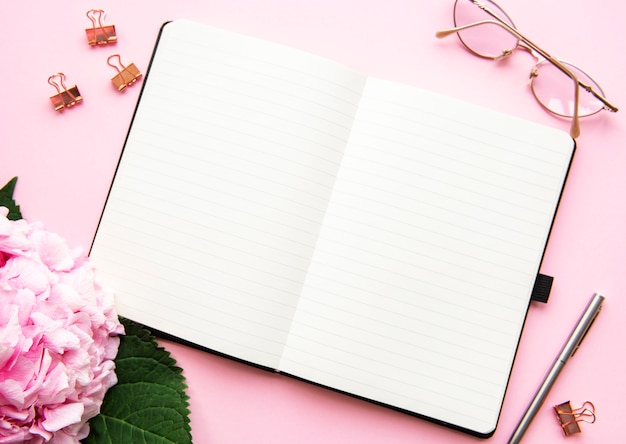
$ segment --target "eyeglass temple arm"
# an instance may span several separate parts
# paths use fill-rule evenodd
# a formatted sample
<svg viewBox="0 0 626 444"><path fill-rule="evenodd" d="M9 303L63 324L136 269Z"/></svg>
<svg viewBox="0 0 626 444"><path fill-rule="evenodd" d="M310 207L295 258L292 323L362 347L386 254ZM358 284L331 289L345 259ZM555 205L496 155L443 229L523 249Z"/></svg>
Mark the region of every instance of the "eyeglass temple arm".
<svg viewBox="0 0 626 444"><path fill-rule="evenodd" d="M578 112L579 94L579 81L576 76L560 64L558 61L542 50L518 32L513 28L502 22L494 20L485 20L453 28L437 31L436 38L443 38L466 29L487 24L494 24L503 28L507 31L512 34L525 43L532 49L544 57L556 66L572 79L574 83L574 107L572 119L572 123L570 129L570 134L573 138L577 138L580 134L580 125Z"/></svg>

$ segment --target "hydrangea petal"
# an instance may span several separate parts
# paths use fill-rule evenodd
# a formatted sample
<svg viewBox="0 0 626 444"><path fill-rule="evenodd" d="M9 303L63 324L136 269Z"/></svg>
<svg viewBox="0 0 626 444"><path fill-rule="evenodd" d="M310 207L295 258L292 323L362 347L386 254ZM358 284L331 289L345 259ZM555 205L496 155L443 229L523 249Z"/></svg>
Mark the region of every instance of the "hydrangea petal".
<svg viewBox="0 0 626 444"><path fill-rule="evenodd" d="M61 237L54 233L42 231L35 231L32 236L33 242L43 263L53 270L58 271L67 271L72 269L74 262L70 249Z"/></svg>
<svg viewBox="0 0 626 444"><path fill-rule="evenodd" d="M57 431L67 426L80 422L82 415L84 411L84 407L82 403L71 403L45 410L45 419L42 424L45 429L52 432Z"/></svg>
<svg viewBox="0 0 626 444"><path fill-rule="evenodd" d="M0 408L0 412L4 418L3 406L14 406L19 408L23 405L24 401L24 397L23 386L17 381L13 379L6 379L0 383L0 399L3 405Z"/></svg>

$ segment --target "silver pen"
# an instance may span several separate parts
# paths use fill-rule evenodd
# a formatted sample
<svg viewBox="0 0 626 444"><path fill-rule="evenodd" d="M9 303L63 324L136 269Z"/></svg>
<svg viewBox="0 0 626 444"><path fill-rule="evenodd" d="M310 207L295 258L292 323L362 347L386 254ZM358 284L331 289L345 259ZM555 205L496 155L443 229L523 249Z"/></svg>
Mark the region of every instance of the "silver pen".
<svg viewBox="0 0 626 444"><path fill-rule="evenodd" d="M567 361L577 350L589 329L599 313L605 297L595 292L569 337L538 390L519 423L509 441L509 444L515 444L519 443L535 415L543 403L547 395Z"/></svg>

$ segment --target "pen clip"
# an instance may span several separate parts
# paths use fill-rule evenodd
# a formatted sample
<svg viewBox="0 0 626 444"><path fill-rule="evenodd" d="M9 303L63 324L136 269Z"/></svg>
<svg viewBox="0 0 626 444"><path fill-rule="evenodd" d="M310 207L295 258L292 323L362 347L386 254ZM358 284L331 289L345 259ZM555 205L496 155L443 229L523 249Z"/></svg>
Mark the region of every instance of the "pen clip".
<svg viewBox="0 0 626 444"><path fill-rule="evenodd" d="M600 305L594 314L593 318L589 324L588 325L584 333L574 348L570 356L574 356L574 355L579 348L592 326L596 320L600 312L602 307Z"/></svg>

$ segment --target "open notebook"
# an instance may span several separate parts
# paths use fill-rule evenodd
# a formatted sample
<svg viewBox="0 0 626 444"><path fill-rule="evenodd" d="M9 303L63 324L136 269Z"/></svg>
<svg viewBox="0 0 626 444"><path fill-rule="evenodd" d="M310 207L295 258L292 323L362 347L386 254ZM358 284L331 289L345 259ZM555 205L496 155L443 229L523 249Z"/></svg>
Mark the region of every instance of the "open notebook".
<svg viewBox="0 0 626 444"><path fill-rule="evenodd" d="M116 289L118 313L190 343L482 436L489 436L495 429L534 284L574 149L574 141L565 133L408 86L366 76L331 61L287 47L181 20L163 26L91 251L92 258L103 281Z"/></svg>

